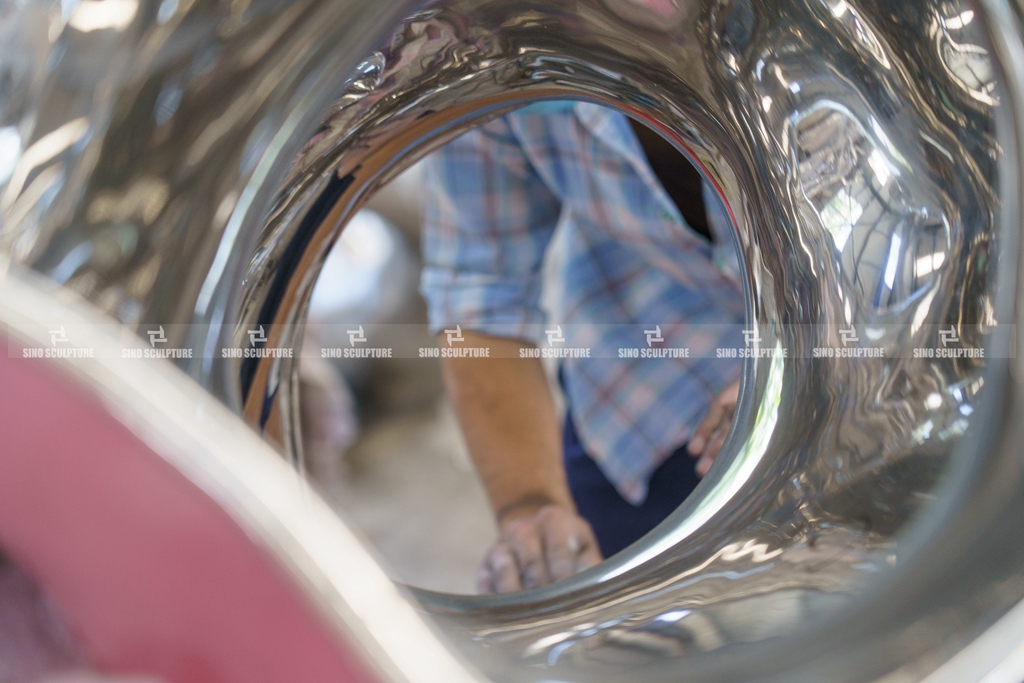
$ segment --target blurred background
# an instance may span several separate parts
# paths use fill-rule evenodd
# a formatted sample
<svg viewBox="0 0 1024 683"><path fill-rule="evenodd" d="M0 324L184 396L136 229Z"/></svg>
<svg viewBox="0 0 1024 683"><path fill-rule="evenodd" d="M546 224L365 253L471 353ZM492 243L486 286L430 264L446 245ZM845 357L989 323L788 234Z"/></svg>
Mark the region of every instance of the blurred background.
<svg viewBox="0 0 1024 683"><path fill-rule="evenodd" d="M393 324L403 331L388 343L405 346L406 354L396 347L395 356L416 355L415 349L437 345L426 329L426 306L418 293L422 165L417 165L385 187L346 227L329 256L314 291L300 368L303 431L308 475L328 501L370 541L396 580L415 586L451 593L474 593L476 567L497 533L484 491L473 468L453 414L445 398L438 359L407 358L342 360L320 358L320 346L349 346L349 339L324 339L354 325Z"/></svg>

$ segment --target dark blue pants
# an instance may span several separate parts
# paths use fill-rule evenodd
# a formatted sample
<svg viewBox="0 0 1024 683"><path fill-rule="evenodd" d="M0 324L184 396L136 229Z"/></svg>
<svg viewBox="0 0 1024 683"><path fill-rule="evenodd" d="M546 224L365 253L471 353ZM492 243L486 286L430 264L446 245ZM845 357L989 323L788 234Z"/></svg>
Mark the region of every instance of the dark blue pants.
<svg viewBox="0 0 1024 683"><path fill-rule="evenodd" d="M649 493L642 505L635 506L625 500L605 477L596 464L586 453L580 441L571 418L567 414L563 432L564 461L570 489L579 512L592 526L604 557L609 557L639 539L678 507L681 502L693 491L699 481L694 469L696 462L685 450L685 444L674 452L652 475L649 486Z"/></svg>

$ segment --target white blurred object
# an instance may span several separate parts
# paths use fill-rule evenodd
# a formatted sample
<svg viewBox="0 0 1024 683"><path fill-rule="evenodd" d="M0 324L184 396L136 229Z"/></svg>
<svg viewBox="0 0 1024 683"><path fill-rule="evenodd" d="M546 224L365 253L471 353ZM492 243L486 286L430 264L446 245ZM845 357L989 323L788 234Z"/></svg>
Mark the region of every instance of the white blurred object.
<svg viewBox="0 0 1024 683"><path fill-rule="evenodd" d="M320 342L312 332L307 332L304 342L303 359L299 367L300 395L304 458L304 466L311 479L325 489L332 490L343 480L347 472L345 454L359 436L359 423L352 395L339 369L331 361L321 358L318 352Z"/></svg>
<svg viewBox="0 0 1024 683"><path fill-rule="evenodd" d="M309 310L309 323L333 325L378 323L392 320L407 307L411 297L415 296L419 267L401 231L376 212L364 210L357 213L345 228L326 260L312 295ZM322 338L327 345L348 346L348 338L344 330L338 330L337 338Z"/></svg>
<svg viewBox="0 0 1024 683"><path fill-rule="evenodd" d="M417 252L421 225L421 206L424 182L424 163L420 161L389 182L374 195L367 204L367 208L375 211L398 227L404 234Z"/></svg>
<svg viewBox="0 0 1024 683"><path fill-rule="evenodd" d="M304 437L304 463L312 479L328 489L344 479L346 472L344 454L359 435L359 422L350 385L365 380L372 360L330 360L322 358L321 347L349 347L348 329L352 326L399 321L415 299L419 267L402 232L374 211L362 210L352 218L326 259L311 298L300 367L302 428Z"/></svg>

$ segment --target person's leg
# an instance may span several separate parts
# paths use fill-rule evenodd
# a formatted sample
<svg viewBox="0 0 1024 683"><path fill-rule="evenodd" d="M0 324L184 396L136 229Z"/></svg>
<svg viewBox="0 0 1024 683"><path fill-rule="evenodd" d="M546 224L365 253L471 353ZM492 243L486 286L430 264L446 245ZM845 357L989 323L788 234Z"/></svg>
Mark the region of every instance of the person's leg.
<svg viewBox="0 0 1024 683"><path fill-rule="evenodd" d="M676 450L652 475L647 499L638 507L624 500L583 448L571 419L567 414L563 432L564 459L569 485L580 515L590 523L598 540L603 555L607 558L625 548L652 529L678 506L693 490L699 481L694 469L694 460L687 455L684 446Z"/></svg>

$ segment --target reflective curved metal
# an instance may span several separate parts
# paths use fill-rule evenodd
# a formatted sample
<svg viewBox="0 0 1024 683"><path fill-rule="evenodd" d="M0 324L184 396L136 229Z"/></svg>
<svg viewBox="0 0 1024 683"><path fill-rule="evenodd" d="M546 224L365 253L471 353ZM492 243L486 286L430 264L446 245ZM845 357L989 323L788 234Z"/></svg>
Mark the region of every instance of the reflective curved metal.
<svg viewBox="0 0 1024 683"><path fill-rule="evenodd" d="M340 66L375 42L384 20L355 2L233 3L117 0L134 9L120 27L72 10L65 26L50 14L53 47L36 42L39 59L13 71L3 122L26 140L0 200L5 215L0 241L20 260L84 295L129 326L192 321L193 337L178 342L204 350L240 343L254 326L264 326L273 346L298 346L305 305L319 266L346 220L376 189L430 150L482 121L536 99L570 98L617 108L660 130L695 161L731 209L745 275L749 322L758 326L763 346L788 354L748 362L733 434L712 473L680 510L640 543L594 570L546 589L498 599L417 594L459 650L497 680L847 681L978 680L1020 643L1018 602L1024 597L1024 479L1019 454L1022 409L1013 323L1017 320L1024 65L1020 5L925 0L899 4L844 0L708 1L628 0L444 0L410 17L345 81ZM295 426L294 364L287 359L222 360L200 353L187 371L293 457L302 449ZM815 358L813 350L837 344L851 325L885 353L882 359ZM915 357L913 349L943 346L950 336L985 351L985 359ZM11 13L21 24L47 26L32 8Z"/></svg>
<svg viewBox="0 0 1024 683"><path fill-rule="evenodd" d="M132 337L77 297L62 295L35 273L9 272L0 255L0 380L9 391L6 405L36 406L20 413L39 425L48 411L75 425L76 429L55 429L56 440L29 431L19 435L8 411L0 425L6 449L0 464L4 494L0 544L37 579L43 581L67 612L85 662L113 672L156 676L166 682L315 680L348 683L473 683L481 678L451 653L355 536L294 470L233 414L167 362L123 362L123 348L145 351L146 343ZM57 318L76 333L65 349L84 353L54 360L21 352L51 348L47 329ZM86 680L85 676L54 673L53 680Z"/></svg>

